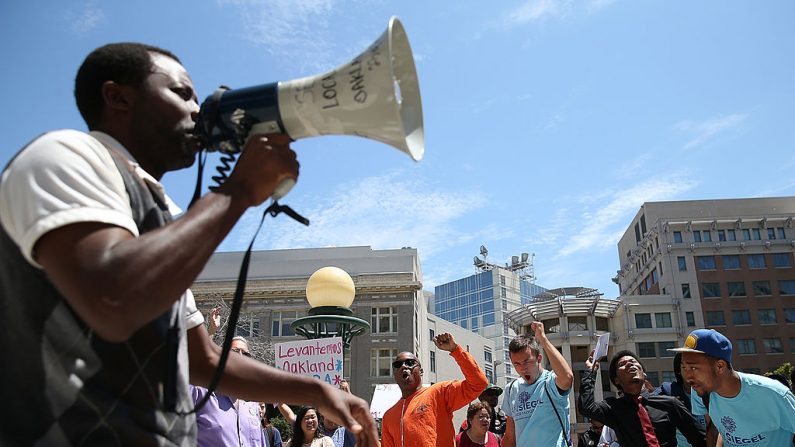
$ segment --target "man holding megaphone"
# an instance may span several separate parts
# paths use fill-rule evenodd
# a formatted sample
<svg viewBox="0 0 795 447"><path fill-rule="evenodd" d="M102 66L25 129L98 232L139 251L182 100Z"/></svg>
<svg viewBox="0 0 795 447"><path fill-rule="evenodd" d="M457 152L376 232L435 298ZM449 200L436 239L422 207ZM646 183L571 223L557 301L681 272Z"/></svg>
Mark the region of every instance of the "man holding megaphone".
<svg viewBox="0 0 795 447"><path fill-rule="evenodd" d="M193 130L199 109L190 76L177 58L169 52L146 44L109 44L90 53L77 74L75 92L77 104L91 132L63 130L46 133L24 147L3 171L0 183L0 293L4 310L0 315L0 350L14 367L0 368L5 398L15 405L0 421L0 445L196 445L195 415L187 381L206 387L220 358L219 348L210 341L189 288L221 241L248 208L262 204L280 184L298 179L299 165L285 135L249 137L236 166L224 183L201 198L178 219L171 219L175 208L158 181L166 172L191 166L201 145ZM357 434L357 446L377 446L376 431L366 402L311 378L286 373L240 355L230 356L218 392L252 401L273 401L312 404Z"/></svg>

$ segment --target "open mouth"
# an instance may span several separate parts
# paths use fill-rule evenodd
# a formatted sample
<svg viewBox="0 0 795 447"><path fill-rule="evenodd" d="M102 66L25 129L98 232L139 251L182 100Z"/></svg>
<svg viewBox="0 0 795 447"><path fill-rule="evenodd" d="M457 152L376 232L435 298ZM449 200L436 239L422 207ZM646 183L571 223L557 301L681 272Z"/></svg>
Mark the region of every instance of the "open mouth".
<svg viewBox="0 0 795 447"><path fill-rule="evenodd" d="M409 381L411 377L411 375L409 371L407 370L403 370L402 373L402 377L404 381Z"/></svg>

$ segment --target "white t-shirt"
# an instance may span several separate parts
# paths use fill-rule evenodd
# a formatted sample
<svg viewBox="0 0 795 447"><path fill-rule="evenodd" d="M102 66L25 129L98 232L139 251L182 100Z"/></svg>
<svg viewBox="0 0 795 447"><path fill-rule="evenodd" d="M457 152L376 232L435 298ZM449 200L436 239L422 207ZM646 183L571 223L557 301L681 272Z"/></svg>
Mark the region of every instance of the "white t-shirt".
<svg viewBox="0 0 795 447"><path fill-rule="evenodd" d="M0 223L31 265L42 268L35 260L34 247L39 238L50 231L71 224L83 222L100 222L124 228L135 236L139 236L137 226L133 219L129 199L120 173L106 147L112 148L127 158L138 176L153 187L163 191L162 185L153 177L141 168L128 151L112 137L102 132L93 131L88 134L74 130L60 130L44 134L29 144L10 164L0 178ZM188 330L205 322L202 314L197 310L193 294L187 289ZM164 193L170 212L175 215L181 212L174 202Z"/></svg>

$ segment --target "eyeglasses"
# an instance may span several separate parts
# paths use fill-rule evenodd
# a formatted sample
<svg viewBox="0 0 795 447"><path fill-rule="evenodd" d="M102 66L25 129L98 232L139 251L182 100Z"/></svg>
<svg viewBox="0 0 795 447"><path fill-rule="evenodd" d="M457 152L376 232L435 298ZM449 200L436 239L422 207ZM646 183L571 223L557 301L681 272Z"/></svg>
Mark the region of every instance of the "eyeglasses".
<svg viewBox="0 0 795 447"><path fill-rule="evenodd" d="M413 359L407 359L403 360L397 360L391 363L394 369L399 369L405 364L408 368L412 368L418 365L417 361Z"/></svg>
<svg viewBox="0 0 795 447"><path fill-rule="evenodd" d="M251 357L251 356L250 352L246 351L244 351L240 348L231 348L230 350L233 352L235 352L243 355L247 357Z"/></svg>

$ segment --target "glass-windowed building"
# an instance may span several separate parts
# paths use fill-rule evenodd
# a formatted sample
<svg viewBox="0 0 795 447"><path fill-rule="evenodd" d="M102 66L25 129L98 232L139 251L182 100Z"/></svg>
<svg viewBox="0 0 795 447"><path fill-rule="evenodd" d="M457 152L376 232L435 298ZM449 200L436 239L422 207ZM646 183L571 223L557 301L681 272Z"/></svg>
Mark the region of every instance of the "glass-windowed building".
<svg viewBox="0 0 795 447"><path fill-rule="evenodd" d="M486 374L490 381L504 387L510 379L517 377L511 367L508 344L515 334L507 325L503 323L505 314L531 301L533 297L547 290L523 278L520 272L494 265L492 269L480 272L470 276L435 287L434 314L463 328L469 330L494 341L495 352L486 349L479 360L484 360Z"/></svg>

